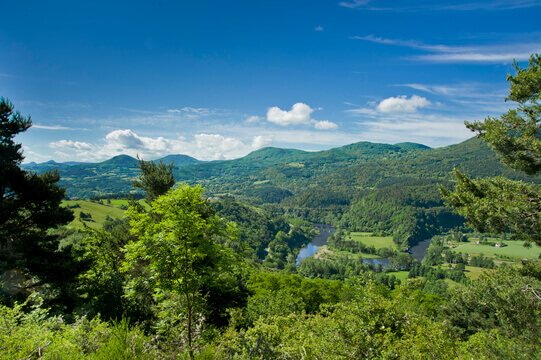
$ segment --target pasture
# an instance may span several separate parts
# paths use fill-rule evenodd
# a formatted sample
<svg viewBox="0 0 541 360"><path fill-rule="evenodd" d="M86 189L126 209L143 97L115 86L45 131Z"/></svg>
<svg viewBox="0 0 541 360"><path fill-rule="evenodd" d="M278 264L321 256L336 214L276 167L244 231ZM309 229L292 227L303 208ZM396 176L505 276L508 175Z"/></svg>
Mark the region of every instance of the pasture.
<svg viewBox="0 0 541 360"><path fill-rule="evenodd" d="M533 245L529 248L524 247L522 241L500 240L496 240L508 246L499 247L477 244L473 241L465 243L460 243L455 247L451 249L456 252L460 252L472 255L477 255L482 254L486 256L499 258L503 256L506 256L514 258L527 259L537 259L541 253L541 247Z"/></svg>
<svg viewBox="0 0 541 360"><path fill-rule="evenodd" d="M75 218L70 224L66 226L78 229L82 229L84 226L79 217L81 212L88 214L90 214L91 218L84 221L84 224L95 229L101 228L107 216L114 218L120 218L124 217L125 210L121 209L120 205L124 204L123 201L125 201L127 206L127 200L112 200L110 205L105 202L102 203L83 200L67 200L62 202L63 207L70 207L74 214Z"/></svg>
<svg viewBox="0 0 541 360"><path fill-rule="evenodd" d="M377 249L384 248L390 248L395 249L395 244L394 244L392 236L388 236L384 237L380 236L372 236L372 233L362 232L353 232L345 239L350 240L359 241L363 243L368 246L373 246Z"/></svg>

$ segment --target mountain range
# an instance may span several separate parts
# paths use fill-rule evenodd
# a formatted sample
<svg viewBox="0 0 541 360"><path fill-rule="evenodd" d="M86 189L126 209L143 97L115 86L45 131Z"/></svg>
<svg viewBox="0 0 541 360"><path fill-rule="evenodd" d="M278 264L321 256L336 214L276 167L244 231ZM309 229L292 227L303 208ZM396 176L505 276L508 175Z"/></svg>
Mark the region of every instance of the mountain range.
<svg viewBox="0 0 541 360"><path fill-rule="evenodd" d="M247 204L265 207L277 213L310 221L394 236L396 242L406 247L432 235L464 226L464 219L455 214L443 203L438 186L453 187L452 169L457 168L471 177L503 176L528 182L541 183L541 177L531 177L503 166L488 145L478 138L472 138L461 143L441 148L433 148L413 143L388 144L360 142L324 151L315 152L267 147L253 152L239 159L205 162L183 155L170 155L158 160L174 164L173 173L177 182L202 185L208 195L215 197L230 197ZM120 155L99 163L60 164L53 162L23 165L24 169L40 172L57 168L61 176L60 184L66 187L68 196L86 198L111 194L133 194L141 191L131 186L131 180L138 176L137 159L124 155Z"/></svg>
<svg viewBox="0 0 541 360"><path fill-rule="evenodd" d="M430 178L444 180L452 180L451 171L455 166L473 177L501 175L515 179L538 182L539 178L530 177L501 165L493 151L481 139L473 138L461 143L441 148L431 148L424 145L412 143L401 143L393 145L367 142L360 142L324 151L312 152L299 150L268 147L257 150L240 159L204 162L186 155L169 155L153 161L162 161L167 164L173 163L175 180L192 184L199 183L214 195L242 195L247 189L277 187L297 194L316 185L338 183L359 188L378 186L397 178ZM52 160L41 164L32 163L23 164L22 168L39 173L57 169L61 176L61 184L67 188L67 194L71 197L89 197L111 194L132 193L136 190L131 187L131 180L138 176L137 159L126 155L119 155L105 161L97 163L86 163L74 162L58 163Z"/></svg>

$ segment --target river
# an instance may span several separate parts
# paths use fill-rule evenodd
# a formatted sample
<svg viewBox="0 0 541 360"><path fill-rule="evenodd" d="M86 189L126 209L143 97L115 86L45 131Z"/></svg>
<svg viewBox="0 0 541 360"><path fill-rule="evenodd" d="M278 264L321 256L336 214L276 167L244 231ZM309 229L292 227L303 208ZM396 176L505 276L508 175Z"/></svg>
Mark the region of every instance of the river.
<svg viewBox="0 0 541 360"><path fill-rule="evenodd" d="M321 224L315 224L312 226L319 230L319 234L316 235L310 244L300 250L296 260L296 266L299 266L300 262L306 258L315 254L321 246L326 245L328 239L337 229L329 225Z"/></svg>
<svg viewBox="0 0 541 360"><path fill-rule="evenodd" d="M421 262L426 254L427 248L429 247L431 239L427 239L422 241L421 241L416 245L410 248L408 251L412 256L412 257L420 262Z"/></svg>
<svg viewBox="0 0 541 360"><path fill-rule="evenodd" d="M296 266L299 266L300 262L306 258L315 255L320 247L327 244L328 239L337 229L329 225L321 224L314 224L313 226L319 230L319 234L316 235L310 244L301 249L296 260ZM427 239L420 242L416 245L410 248L408 252L417 260L421 262L425 255L431 239ZM389 259L385 258L374 259L370 258L371 259L363 259L363 262L368 264L375 265L381 264L384 268L392 264Z"/></svg>
<svg viewBox="0 0 541 360"><path fill-rule="evenodd" d="M306 258L315 255L320 247L327 244L328 239L337 229L329 225L321 224L314 224L313 226L319 230L319 234L316 235L310 244L301 249L297 257L296 262L296 266L299 266L300 262ZM363 262L369 264L374 265L381 264L384 268L392 264L389 259L385 258L374 259L370 258L371 259L363 259Z"/></svg>

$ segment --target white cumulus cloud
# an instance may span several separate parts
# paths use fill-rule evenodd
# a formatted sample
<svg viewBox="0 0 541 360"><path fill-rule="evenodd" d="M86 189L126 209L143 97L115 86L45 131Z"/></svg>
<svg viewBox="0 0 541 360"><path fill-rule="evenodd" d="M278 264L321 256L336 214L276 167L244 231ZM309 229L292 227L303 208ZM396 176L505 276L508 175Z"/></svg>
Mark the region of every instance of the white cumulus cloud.
<svg viewBox="0 0 541 360"><path fill-rule="evenodd" d="M307 124L305 125L313 125L316 129L323 130L330 130L337 129L338 125L327 120L319 121L311 118L311 114L316 110L321 110L322 108L313 109L305 103L297 103L292 106L291 110L287 111L281 109L275 106L268 109L267 114L267 121L283 126Z"/></svg>
<svg viewBox="0 0 541 360"><path fill-rule="evenodd" d="M260 136L254 136L252 143L252 147L255 149L263 148L264 147L269 146L272 144L272 140L270 137Z"/></svg>
<svg viewBox="0 0 541 360"><path fill-rule="evenodd" d="M286 111L282 110L278 107L271 107L267 112L267 121L283 126L291 125L306 124L310 123L310 115L314 110L310 108L307 104L301 103L295 103L290 111Z"/></svg>
<svg viewBox="0 0 541 360"><path fill-rule="evenodd" d="M198 148L202 149L206 149L207 151L211 151L215 150L217 153L228 152L242 147L242 142L238 139L227 137L217 134L200 134L194 136Z"/></svg>
<svg viewBox="0 0 541 360"><path fill-rule="evenodd" d="M376 107L377 111L384 113L390 113L394 114L401 113L412 113L416 112L418 108L423 108L431 105L431 102L426 99L426 98L415 95L413 95L409 100L406 96L402 96L392 97L382 100Z"/></svg>
<svg viewBox="0 0 541 360"><path fill-rule="evenodd" d="M321 121L315 121L315 128L321 130L333 130L338 128L338 125L332 122L325 120Z"/></svg>
<svg viewBox="0 0 541 360"><path fill-rule="evenodd" d="M125 149L143 149L145 146L143 139L129 129L124 130L116 130L106 135L106 140L109 144L114 145L120 149L124 148Z"/></svg>

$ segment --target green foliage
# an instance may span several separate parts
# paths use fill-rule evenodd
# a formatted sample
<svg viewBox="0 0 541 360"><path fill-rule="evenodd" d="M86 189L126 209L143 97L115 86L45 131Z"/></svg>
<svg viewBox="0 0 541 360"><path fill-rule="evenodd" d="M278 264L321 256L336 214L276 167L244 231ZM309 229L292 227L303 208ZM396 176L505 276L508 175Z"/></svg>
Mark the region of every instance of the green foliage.
<svg viewBox="0 0 541 360"><path fill-rule="evenodd" d="M185 328L185 347L192 358L201 315L209 311L206 307L206 298L211 296L209 289L217 289L235 279L230 276L235 267L242 266L239 258L235 257L233 252L225 246L234 239L234 228L214 214L212 204L202 197L202 188L184 185L154 200L150 212L143 212L134 207L129 210L131 233L138 239L125 246L126 258L121 270L129 274L135 268L144 268L139 274L133 274L130 289L126 295L130 297L138 296L133 291L137 283L149 277L154 280L151 286L159 301L178 300L181 311L173 322Z"/></svg>
<svg viewBox="0 0 541 360"><path fill-rule="evenodd" d="M126 220L112 219L105 223L102 229L98 230L86 228L86 237L75 245L84 251L82 257L89 265L87 270L79 276L79 290L85 298L84 309L87 314L92 317L100 314L103 319L119 319L123 316L128 316L135 320L143 321L150 319L150 310L140 302L136 305L137 311L133 311L125 296L123 287L126 277L119 271L124 258L123 247L135 238L130 235L129 225ZM136 268L131 270L136 273Z"/></svg>
<svg viewBox="0 0 541 360"><path fill-rule="evenodd" d="M85 317L79 318L72 324L66 324L61 316L49 317L48 310L41 308L39 302L28 312L22 311L27 304L17 304L12 308L0 306L0 359L5 360L28 358L51 359L153 359L164 358L150 339L139 328L130 328L125 320L111 325L97 318L90 320Z"/></svg>
<svg viewBox="0 0 541 360"><path fill-rule="evenodd" d="M284 218L276 216L267 211L259 210L257 208L244 205L231 199L226 198L212 203L218 215L238 225L238 238L241 243L245 243L254 250L256 256L263 260L267 254L265 250L270 242L275 239L278 232L289 232L290 226Z"/></svg>
<svg viewBox="0 0 541 360"><path fill-rule="evenodd" d="M350 286L341 281L320 279L309 279L299 275L277 273L259 272L251 276L249 283L249 289L255 294L248 299L247 314L247 318L251 324L260 317L279 316L285 316L295 312L316 313L322 304L334 304L348 299L352 296L353 290Z"/></svg>
<svg viewBox="0 0 541 360"><path fill-rule="evenodd" d="M511 233L513 238L523 240L528 244L532 243L541 244L541 226L538 220L541 214L541 192L540 187L500 177L487 179L473 180L455 169L457 183L454 192L444 188L440 189L447 203L459 213L467 218L470 225L482 232ZM506 165L531 175L539 173L541 169L541 105L538 101L541 97L541 57L535 54L530 57L529 66L521 69L515 62L516 76L508 75L507 79L510 83L510 95L505 99L517 102L519 107L510 110L499 118L487 117L483 122L466 123L467 127L492 146Z"/></svg>
<svg viewBox="0 0 541 360"><path fill-rule="evenodd" d="M446 308L446 314L452 324L463 338L474 334L483 329L495 329L503 336L539 346L539 339L541 335L541 289L540 264L531 263L526 270L517 270L510 266L497 268L496 270L483 272L478 280L463 288L458 288Z"/></svg>
<svg viewBox="0 0 541 360"><path fill-rule="evenodd" d="M83 229L85 225L95 229L100 229L109 218L122 219L125 215L125 210L127 210L127 204L124 210L118 204L118 200L114 200L113 204L103 204L96 202L85 200L63 200L62 205L69 209L77 208L81 212L87 214L92 221L86 222L83 224L79 219L75 219L66 226L77 229ZM129 203L126 199L125 204Z"/></svg>
<svg viewBox="0 0 541 360"><path fill-rule="evenodd" d="M228 333L229 341L223 344L224 352L241 359L255 358L266 359L355 359L362 358L423 359L428 354L435 358L446 359L454 358L454 346L453 339L446 324L431 321L425 317L414 314L407 309L410 303L422 304L425 295L417 290L413 284L402 288L395 297L390 297L388 292L371 281L358 283L353 299L333 305L325 306L320 314L311 315L295 314L283 317L260 318L252 328L238 334Z"/></svg>
<svg viewBox="0 0 541 360"><path fill-rule="evenodd" d="M250 248L254 250L252 254L255 259L263 260L268 257L266 264L272 267L284 268L288 264L293 264L296 257L295 249L299 248L304 245L310 242L314 232L311 224L300 221L290 221L284 217L263 209L242 204L230 198L226 198L211 202L218 215L228 220L237 224L237 233L239 242L245 244ZM270 250L268 253L266 249Z"/></svg>
<svg viewBox="0 0 541 360"><path fill-rule="evenodd" d="M499 177L484 179L472 180L455 169L455 174L457 181L454 192L442 188L442 193L448 205L456 209L458 213L468 219L468 223L478 231L483 232L510 233L512 238L524 240L528 243L534 242L541 245L541 225L538 220L541 212L540 187Z"/></svg>
<svg viewBox="0 0 541 360"><path fill-rule="evenodd" d="M91 220L92 218L92 217L91 213L85 213L81 211L80 210L79 216L82 220L87 221Z"/></svg>
<svg viewBox="0 0 541 360"><path fill-rule="evenodd" d="M479 256L473 256L470 261L468 265L478 267L484 268L493 269L495 265L493 260L489 258L485 258L485 257L481 255Z"/></svg>
<svg viewBox="0 0 541 360"><path fill-rule="evenodd" d="M146 161L138 158L138 163L136 165L141 171L139 178L132 181L132 186L136 188L141 188L147 193L145 198L148 204L150 204L158 197L165 194L174 186L175 182L173 174L173 162L167 166L161 159L158 163L151 161Z"/></svg>
<svg viewBox="0 0 541 360"><path fill-rule="evenodd" d="M482 138L493 147L506 165L514 169L520 170L532 175L541 171L541 140L540 136L541 124L541 105L539 101L541 97L541 57L538 53L530 56L528 67L520 68L517 62L513 64L517 75L508 75L506 80L510 82L510 91L506 101L510 100L518 103L518 108L510 110L499 118L487 117L483 122L465 123L470 130L477 132L478 136Z"/></svg>
<svg viewBox="0 0 541 360"><path fill-rule="evenodd" d="M471 336L468 342L461 343L458 352L460 359L477 359L481 360L504 359L525 360L538 359L540 348L538 343L532 343L528 341L517 341L517 339L510 338L501 335L498 331L493 329L489 331L483 330Z"/></svg>
<svg viewBox="0 0 541 360"><path fill-rule="evenodd" d="M279 203L285 199L293 195L292 191L271 186L263 186L261 187L255 187L247 189L244 194L254 200L255 204L259 202L257 200L258 198L260 203Z"/></svg>
<svg viewBox="0 0 541 360"><path fill-rule="evenodd" d="M73 290L71 286L73 279L81 269L81 264L74 263L70 247L59 249L60 236L50 233L49 229L66 224L73 219L72 211L60 206L65 191L56 184L60 178L57 172L49 172L39 175L22 170L19 165L23 159L21 144L16 144L12 139L19 133L27 130L31 125L30 117L25 118L15 111L13 105L6 99L0 97L0 275L18 273L22 274L18 282L12 282L4 289L5 284L0 284L2 299L12 301L13 297L4 299L5 295L11 296L17 295L24 298L26 289L45 289L44 285L53 286L54 290L50 292L52 298L65 300L66 309L70 312L69 292Z"/></svg>
<svg viewBox="0 0 541 360"><path fill-rule="evenodd" d="M461 225L464 220L443 207L443 203L434 180L403 180L402 182L374 191L352 206L350 211L345 214L341 220L341 225L356 230L370 231L378 233L385 233L393 236L396 243L404 249L414 245L420 241L439 233L446 229Z"/></svg>

